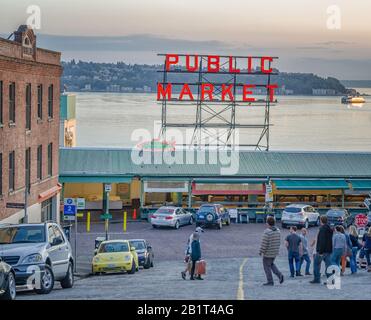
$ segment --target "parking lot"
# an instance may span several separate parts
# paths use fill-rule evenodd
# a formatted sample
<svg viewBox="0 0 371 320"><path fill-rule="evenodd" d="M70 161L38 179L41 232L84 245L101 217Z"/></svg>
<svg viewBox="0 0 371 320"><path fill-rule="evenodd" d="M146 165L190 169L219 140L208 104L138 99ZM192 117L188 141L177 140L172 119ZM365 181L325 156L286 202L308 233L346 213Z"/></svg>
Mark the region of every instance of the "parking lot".
<svg viewBox="0 0 371 320"><path fill-rule="evenodd" d="M110 239L123 239L144 238L150 242L155 254L155 267L147 270L142 269L134 275L124 274L115 274L99 276L89 276L94 248L94 241L96 237L104 235L104 224L94 224L90 233L86 233L84 224L79 226L78 241L78 275L73 289L61 289L57 283L55 289L48 295L38 295L29 292L19 293L18 299L30 300L35 299L190 299L341 299L371 299L371 274L361 270L357 275L351 276L348 269L345 276L341 278L341 290L330 290L325 285L314 285L308 284L312 277L303 277L296 279L288 279L289 274L286 249L281 245L280 256L277 261L287 280L281 285L277 284L274 288L267 288L260 286L265 280L260 257L258 255L261 235L266 225L261 224L234 224L225 227L221 230L211 229L206 229L201 238L202 253L203 257L208 262L207 274L204 281L185 281L181 279L180 272L184 267L183 262L184 252L188 236L193 232L195 226L189 226L183 227L178 230L170 229L152 229L151 225L145 222L133 222L128 224L127 233L122 233L122 224L110 224ZM315 237L318 228L311 228L309 235L310 240ZM282 232L282 241L289 231L285 228Z"/></svg>

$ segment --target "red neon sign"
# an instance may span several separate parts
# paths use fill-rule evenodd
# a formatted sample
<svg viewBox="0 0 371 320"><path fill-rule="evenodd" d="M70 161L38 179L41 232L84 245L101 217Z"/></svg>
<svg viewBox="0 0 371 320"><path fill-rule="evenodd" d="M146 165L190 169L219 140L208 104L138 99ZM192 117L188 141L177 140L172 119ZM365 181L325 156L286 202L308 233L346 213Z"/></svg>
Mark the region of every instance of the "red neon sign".
<svg viewBox="0 0 371 320"><path fill-rule="evenodd" d="M274 74L274 70L272 66L275 58L268 56L257 57L249 56L245 57L233 56L207 55L190 54L186 55L174 54L165 54L165 72L192 73L228 74L251 75L269 75ZM253 95L253 90L257 87L265 88L269 102L275 102L275 90L279 85L268 83L264 85L257 85L252 83L240 84L204 82L205 83L179 83L163 82L157 84L157 101L168 101L172 100L181 101L193 101L197 100L206 101L215 101L217 95L219 95L219 101L223 102L236 101L238 92L241 97L239 102L252 103L258 101ZM198 87L196 92L194 87ZM238 60L239 66L236 65ZM235 90L237 86L239 90ZM178 90L175 90L176 85ZM254 62L256 66L254 69ZM183 58L183 64L181 63Z"/></svg>

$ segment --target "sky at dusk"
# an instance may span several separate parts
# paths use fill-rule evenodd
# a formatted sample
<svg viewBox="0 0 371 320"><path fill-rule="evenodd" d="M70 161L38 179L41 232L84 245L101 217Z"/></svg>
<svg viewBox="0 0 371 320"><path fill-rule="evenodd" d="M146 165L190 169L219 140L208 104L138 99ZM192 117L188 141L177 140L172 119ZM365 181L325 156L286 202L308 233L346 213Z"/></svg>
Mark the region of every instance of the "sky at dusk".
<svg viewBox="0 0 371 320"><path fill-rule="evenodd" d="M160 52L203 53L245 55L271 55L280 57L277 67L282 71L303 72L311 72L324 76L334 76L340 79L371 79L371 1L365 0L299 0L271 0L261 1L239 0L107 0L103 1L89 0L66 0L62 1L48 0L2 0L0 15L0 35L6 36L16 29L18 25L25 24L29 15L26 11L29 5L38 5L41 10L41 29L36 31L39 46L61 51L63 60L78 59L89 61L106 62L124 61L130 63L162 63L156 54ZM336 24L337 28L328 28L329 21ZM332 5L336 5L339 11L330 10Z"/></svg>

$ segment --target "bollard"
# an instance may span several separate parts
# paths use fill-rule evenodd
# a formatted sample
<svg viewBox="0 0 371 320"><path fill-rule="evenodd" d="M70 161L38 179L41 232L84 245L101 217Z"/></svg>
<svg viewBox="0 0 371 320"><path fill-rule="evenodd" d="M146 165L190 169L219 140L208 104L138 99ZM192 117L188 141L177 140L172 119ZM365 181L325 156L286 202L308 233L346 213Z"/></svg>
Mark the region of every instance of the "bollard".
<svg viewBox="0 0 371 320"><path fill-rule="evenodd" d="M127 213L125 210L123 220L123 231L126 232L127 228Z"/></svg>
<svg viewBox="0 0 371 320"><path fill-rule="evenodd" d="M135 208L134 207L133 214L133 220L136 220L137 218L137 213Z"/></svg>
<svg viewBox="0 0 371 320"><path fill-rule="evenodd" d="M91 217L90 210L87 214L87 220L86 231L89 232L90 232Z"/></svg>

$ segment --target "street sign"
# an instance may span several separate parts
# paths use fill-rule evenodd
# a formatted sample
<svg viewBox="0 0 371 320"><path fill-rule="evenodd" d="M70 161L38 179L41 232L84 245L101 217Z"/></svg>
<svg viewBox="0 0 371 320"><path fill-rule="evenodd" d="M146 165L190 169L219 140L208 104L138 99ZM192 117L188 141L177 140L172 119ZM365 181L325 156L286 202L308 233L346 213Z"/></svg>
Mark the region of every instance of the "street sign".
<svg viewBox="0 0 371 320"><path fill-rule="evenodd" d="M105 192L108 193L106 192L111 192L112 188L112 185L110 184L105 184L104 187Z"/></svg>
<svg viewBox="0 0 371 320"><path fill-rule="evenodd" d="M26 208L25 207L25 204L23 203L6 203L6 208L22 209Z"/></svg>
<svg viewBox="0 0 371 320"><path fill-rule="evenodd" d="M76 213L76 208L75 199L71 198L65 198L64 201L64 207L63 209L64 215L73 215L73 217Z"/></svg>
<svg viewBox="0 0 371 320"><path fill-rule="evenodd" d="M63 218L64 221L75 221L75 215L64 215Z"/></svg>
<svg viewBox="0 0 371 320"><path fill-rule="evenodd" d="M77 210L85 210L85 198L77 198L76 200Z"/></svg>
<svg viewBox="0 0 371 320"><path fill-rule="evenodd" d="M112 219L112 215L110 214L102 214L100 217L101 219L106 220L107 219L108 220Z"/></svg>
<svg viewBox="0 0 371 320"><path fill-rule="evenodd" d="M362 214L357 214L355 217L355 223L357 227L362 228L366 227L368 223L368 219L366 215Z"/></svg>

